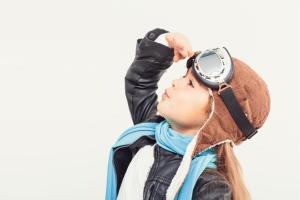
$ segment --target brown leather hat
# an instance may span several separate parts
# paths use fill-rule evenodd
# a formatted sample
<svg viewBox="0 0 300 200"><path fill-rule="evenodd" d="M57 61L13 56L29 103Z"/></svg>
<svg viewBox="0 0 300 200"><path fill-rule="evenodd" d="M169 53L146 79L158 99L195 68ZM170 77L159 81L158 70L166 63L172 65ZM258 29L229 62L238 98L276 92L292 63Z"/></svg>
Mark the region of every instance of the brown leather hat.
<svg viewBox="0 0 300 200"><path fill-rule="evenodd" d="M232 78L228 84L230 84L235 95L242 109L253 126L258 129L263 125L270 111L270 97L267 85L263 79L252 69L245 63L236 58L232 57L232 59L234 66L234 72ZM223 101L219 95L217 90L212 90L212 94L214 98L214 109L209 120L198 135L197 141L194 150L193 156L208 148L227 141L231 141L237 145L244 141L245 137L234 121Z"/></svg>

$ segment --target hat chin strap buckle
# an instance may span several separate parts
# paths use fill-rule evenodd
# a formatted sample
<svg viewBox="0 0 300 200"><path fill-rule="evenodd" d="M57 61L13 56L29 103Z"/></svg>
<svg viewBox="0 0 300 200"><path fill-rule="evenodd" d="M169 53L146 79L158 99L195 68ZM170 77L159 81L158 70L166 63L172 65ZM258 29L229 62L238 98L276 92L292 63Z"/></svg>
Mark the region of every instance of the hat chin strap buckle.
<svg viewBox="0 0 300 200"><path fill-rule="evenodd" d="M229 88L232 88L231 85L227 84L229 83L223 82L219 84L218 94L221 95L221 92Z"/></svg>

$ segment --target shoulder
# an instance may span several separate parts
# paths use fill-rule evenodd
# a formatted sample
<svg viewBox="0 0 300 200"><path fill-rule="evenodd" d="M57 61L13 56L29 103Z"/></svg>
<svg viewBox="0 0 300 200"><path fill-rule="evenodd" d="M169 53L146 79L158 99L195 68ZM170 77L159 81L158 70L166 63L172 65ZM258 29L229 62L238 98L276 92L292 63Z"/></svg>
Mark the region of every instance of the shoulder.
<svg viewBox="0 0 300 200"><path fill-rule="evenodd" d="M222 199L222 200L226 199L231 200L231 190L229 182L228 182L222 174L215 169L211 169L207 168L202 173L197 181L193 191L193 200L199 199L204 200L213 199L217 200Z"/></svg>

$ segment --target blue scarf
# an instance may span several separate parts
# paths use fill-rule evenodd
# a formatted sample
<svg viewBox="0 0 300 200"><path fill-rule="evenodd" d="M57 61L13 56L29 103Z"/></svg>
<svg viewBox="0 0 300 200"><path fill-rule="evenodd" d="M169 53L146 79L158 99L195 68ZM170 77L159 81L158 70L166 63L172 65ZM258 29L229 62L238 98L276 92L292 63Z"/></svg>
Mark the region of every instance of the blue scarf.
<svg viewBox="0 0 300 200"><path fill-rule="evenodd" d="M113 148L123 145L131 144L132 143L142 136L147 135L155 135L156 140L158 145L167 150L181 155L183 156L185 152L187 146L191 140L192 140L193 136L185 135L172 129L167 121L164 120L159 123L153 122L145 122L137 124L129 128L123 132L115 143L110 150L108 165L107 177L106 190L106 200L116 200L117 196L117 182L115 170L113 163ZM188 174L183 183L174 200L191 200L193 193L193 189L199 177L205 168L216 168L216 156L214 147L200 153L192 159L191 165Z"/></svg>

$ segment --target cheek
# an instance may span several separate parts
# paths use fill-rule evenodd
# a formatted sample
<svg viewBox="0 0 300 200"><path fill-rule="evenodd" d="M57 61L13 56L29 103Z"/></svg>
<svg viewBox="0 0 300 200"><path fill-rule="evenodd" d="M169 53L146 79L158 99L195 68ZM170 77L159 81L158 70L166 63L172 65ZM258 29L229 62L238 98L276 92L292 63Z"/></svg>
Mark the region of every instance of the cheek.
<svg viewBox="0 0 300 200"><path fill-rule="evenodd" d="M159 113L163 115L164 117L171 118L179 123L186 124L195 124L199 123L199 120L201 120L207 105L208 100L206 95L198 92L184 91L179 91L177 92L172 97L172 98L161 102L158 106L158 109Z"/></svg>
<svg viewBox="0 0 300 200"><path fill-rule="evenodd" d="M178 112L186 117L193 117L197 116L201 114L205 108L206 103L205 105L206 100L203 96L198 93L188 92L184 92L180 94L179 93L177 100L176 98L177 102Z"/></svg>

